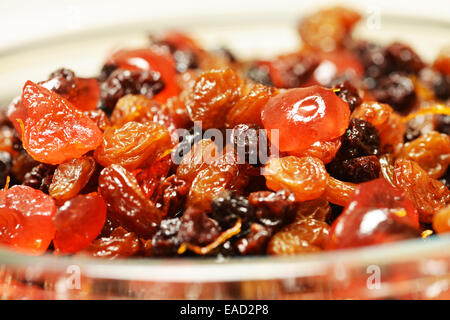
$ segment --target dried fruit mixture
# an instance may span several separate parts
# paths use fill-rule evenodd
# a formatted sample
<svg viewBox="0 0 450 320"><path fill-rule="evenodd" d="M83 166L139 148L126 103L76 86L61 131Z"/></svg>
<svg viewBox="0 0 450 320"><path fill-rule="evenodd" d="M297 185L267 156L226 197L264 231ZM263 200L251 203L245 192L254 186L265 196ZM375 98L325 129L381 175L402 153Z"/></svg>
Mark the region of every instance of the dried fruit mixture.
<svg viewBox="0 0 450 320"><path fill-rule="evenodd" d="M13 100L0 120L0 244L19 253L38 255L45 253L109 258L142 257L184 257L201 256L226 257L248 255L291 255L374 245L450 232L450 58L448 50L443 50L434 61L426 62L407 44L398 42L383 45L352 37L352 30L361 17L357 12L336 6L303 18L297 29L303 43L298 50L268 59L241 60L228 50L208 51L187 34L173 31L151 35L147 47L114 51L96 77L84 78L67 68L58 69L41 81L24 83L22 94Z"/></svg>

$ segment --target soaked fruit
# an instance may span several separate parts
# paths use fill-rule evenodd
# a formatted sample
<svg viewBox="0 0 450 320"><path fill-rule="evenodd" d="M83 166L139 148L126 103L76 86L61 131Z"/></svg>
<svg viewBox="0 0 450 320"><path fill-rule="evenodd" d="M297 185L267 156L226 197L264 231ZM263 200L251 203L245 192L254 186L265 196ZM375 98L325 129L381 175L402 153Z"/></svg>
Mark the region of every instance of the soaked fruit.
<svg viewBox="0 0 450 320"><path fill-rule="evenodd" d="M7 190L0 190L0 244L4 245L19 252L27 254L36 255L45 253L53 238L55 233L55 229L53 225L52 219L56 212L56 207L52 198L41 191L25 186L14 186Z"/></svg>
<svg viewBox="0 0 450 320"><path fill-rule="evenodd" d="M100 130L105 131L107 127L111 126L110 119L109 121L108 117L105 112L100 109L97 109L93 110L85 111L84 114L90 118L98 127Z"/></svg>
<svg viewBox="0 0 450 320"><path fill-rule="evenodd" d="M379 179L360 184L354 193L349 204L344 211L335 221L330 231L330 241L327 246L328 249L340 249L387 243L420 236L419 228L418 215L413 203L403 194L402 190L393 187L383 179Z"/></svg>
<svg viewBox="0 0 450 320"><path fill-rule="evenodd" d="M286 189L293 192L297 201L304 201L316 199L322 195L326 187L328 175L323 164L319 159L312 157L304 157L286 156L288 157L270 159L268 163L264 168L264 172L263 173L266 179L266 183L268 188L275 191Z"/></svg>
<svg viewBox="0 0 450 320"><path fill-rule="evenodd" d="M227 114L239 99L241 88L241 82L238 75L232 69L225 69L221 70L211 70L201 74L196 81L192 90L187 97L186 106L189 112L192 121L200 121L203 129L216 128L222 128L225 124Z"/></svg>
<svg viewBox="0 0 450 320"><path fill-rule="evenodd" d="M55 249L55 254L61 255L75 253L88 246L100 233L105 223L107 210L105 202L101 196L96 194L89 194L87 195L79 195L72 199L65 202L62 206L58 208L57 212L53 218L53 222L56 230L55 237L53 241Z"/></svg>
<svg viewBox="0 0 450 320"><path fill-rule="evenodd" d="M276 233L269 241L267 249L267 253L271 255L291 255L308 253L321 251L328 242L329 232L328 233L329 225L325 222L309 218L305 219L296 221L293 223L286 226Z"/></svg>
<svg viewBox="0 0 450 320"><path fill-rule="evenodd" d="M344 182L336 179L330 176L328 178L324 194L324 197L331 203L341 206L347 206L350 202L353 194L356 188L355 184L348 182Z"/></svg>
<svg viewBox="0 0 450 320"><path fill-rule="evenodd" d="M305 156L311 156L319 159L325 164L331 162L335 157L341 147L342 143L341 142L341 138L337 138L332 140L326 141L319 141L314 143L309 147L300 153L301 154L292 153L300 157Z"/></svg>
<svg viewBox="0 0 450 320"><path fill-rule="evenodd" d="M151 121L155 121L158 119L154 117L156 112L161 108L160 105L151 99L146 97L142 95L127 95L119 99L111 115L110 119L112 124L116 126L120 127L126 123L132 121L143 123Z"/></svg>
<svg viewBox="0 0 450 320"><path fill-rule="evenodd" d="M245 166L237 164L237 159L234 153L230 152L221 156L207 167L199 172L193 181L188 197L187 206L194 206L206 211L210 209L212 200L222 192L228 190L238 192L242 192L248 182L248 178Z"/></svg>
<svg viewBox="0 0 450 320"><path fill-rule="evenodd" d="M297 204L296 218L294 219L299 220L309 218L321 221L326 221L331 214L331 208L329 202L323 197L314 200L302 202Z"/></svg>
<svg viewBox="0 0 450 320"><path fill-rule="evenodd" d="M242 96L231 109L228 113L226 119L226 125L228 128L232 128L239 124L253 124L262 126L261 117L261 112L265 105L271 97L275 95L277 91L274 88L265 86L261 84L253 84L255 85L246 84L244 87Z"/></svg>
<svg viewBox="0 0 450 320"><path fill-rule="evenodd" d="M350 113L348 105L338 97L330 90L317 86L312 87L291 89L277 95L269 100L262 112L262 121L272 143L276 145L281 151L285 151L302 152L316 142L336 139L344 133L348 125ZM278 130L277 140L272 130ZM293 137L302 137L298 138L293 139Z"/></svg>
<svg viewBox="0 0 450 320"><path fill-rule="evenodd" d="M93 121L79 111L65 99L40 86L28 81L25 85L23 91L22 100L28 112L28 117L24 123L25 131L23 137L23 146L32 157L41 162L53 164L58 164L72 158L77 158L89 151L94 149L100 144L102 133Z"/></svg>
<svg viewBox="0 0 450 320"><path fill-rule="evenodd" d="M379 159L375 156L364 156L341 161L337 160L332 162L326 167L329 173L334 177L340 180L356 183L364 182L378 178L380 174L380 163Z"/></svg>
<svg viewBox="0 0 450 320"><path fill-rule="evenodd" d="M449 205L443 209L440 210L434 215L432 224L434 229L437 233L443 233L450 232L450 205Z"/></svg>
<svg viewBox="0 0 450 320"><path fill-rule="evenodd" d="M86 185L94 172L96 165L94 158L89 156L87 156L67 161L60 164L56 169L53 175L52 182L49 189L49 194L56 200L61 203L68 199L72 198L78 194Z"/></svg>
<svg viewBox="0 0 450 320"><path fill-rule="evenodd" d="M150 164L162 156L165 152L169 152L173 146L169 132L164 126L154 122L150 122L143 124L134 121L125 123L122 127L116 129L112 127L108 128L104 133L102 142L98 149L94 152L95 159L102 165L106 167L112 164L118 164L129 170L133 170Z"/></svg>
<svg viewBox="0 0 450 320"><path fill-rule="evenodd" d="M125 169L118 165L114 164L102 170L99 179L99 190L107 205L108 209L108 217L113 220L118 222L129 231L136 233L139 237L149 238L155 233L162 218L162 214L145 196L141 190L135 177Z"/></svg>
<svg viewBox="0 0 450 320"><path fill-rule="evenodd" d="M403 190L419 212L421 222L429 223L432 221L433 215L450 203L450 190L438 180L431 178L416 162L409 160L399 159L395 161L393 181L395 185Z"/></svg>
<svg viewBox="0 0 450 320"><path fill-rule="evenodd" d="M203 139L195 144L192 148L182 159L177 169L177 177L178 177L184 180L188 183L191 184L199 172L207 168L214 161L219 157L218 149L216 144L212 140L208 139Z"/></svg>
<svg viewBox="0 0 450 320"><path fill-rule="evenodd" d="M135 233L128 231L121 227L117 227L111 234L109 237L102 237L95 240L87 247L82 251L81 250L80 255L85 255L95 257L103 258L113 260L111 259L130 257L135 255L139 253L141 248L141 244L138 238Z"/></svg>
<svg viewBox="0 0 450 320"><path fill-rule="evenodd" d="M378 131L370 122L356 118L352 118L349 125L341 139L342 145L339 151L340 155L345 158L350 158L373 155L377 155L380 150L380 139Z"/></svg>
<svg viewBox="0 0 450 320"><path fill-rule="evenodd" d="M355 11L340 7L336 7L334 8L324 9L302 19L299 28L299 32L302 39L307 45L314 49L321 51L331 51L343 45L344 41L349 35L354 25L360 20L361 16Z"/></svg>
<svg viewBox="0 0 450 320"><path fill-rule="evenodd" d="M417 162L428 174L432 178L440 178L446 171L450 163L450 138L448 135L439 133L435 131L432 131L410 142L405 144L400 153L399 156L400 157Z"/></svg>

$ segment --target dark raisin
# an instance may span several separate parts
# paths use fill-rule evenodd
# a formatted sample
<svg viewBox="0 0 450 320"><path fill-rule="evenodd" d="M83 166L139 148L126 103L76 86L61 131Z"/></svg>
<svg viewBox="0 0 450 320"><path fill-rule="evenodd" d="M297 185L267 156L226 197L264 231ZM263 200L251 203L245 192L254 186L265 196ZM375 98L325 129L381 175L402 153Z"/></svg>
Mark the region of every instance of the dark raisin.
<svg viewBox="0 0 450 320"><path fill-rule="evenodd" d="M246 236L239 239L234 243L234 246L241 255L248 255L263 254L266 250L267 244L269 240L273 233L268 227L258 223L252 223Z"/></svg>
<svg viewBox="0 0 450 320"><path fill-rule="evenodd" d="M380 164L378 158L375 156L366 156L340 161L337 160L330 163L326 166L327 170L333 177L344 181L358 183L364 182L375 179L379 177L380 169Z"/></svg>
<svg viewBox="0 0 450 320"><path fill-rule="evenodd" d="M144 95L150 98L164 89L164 83L161 77L160 73L150 70L126 70L118 69L110 75L106 81L102 83L101 90L101 97L102 103L106 109L113 109L118 99L127 94L139 94Z"/></svg>
<svg viewBox="0 0 450 320"><path fill-rule="evenodd" d="M294 216L294 208L295 198L293 194L287 191L283 190L278 192L262 191L255 192L250 194L248 200L255 210L255 215L259 222L273 229L277 229L291 221Z"/></svg>
<svg viewBox="0 0 450 320"><path fill-rule="evenodd" d="M377 101L388 104L392 107L397 111L402 112L407 112L412 108L416 101L416 94L413 82L411 80L408 76L400 73L392 73L388 76L384 77L378 81L376 88L371 91L372 94Z"/></svg>
<svg viewBox="0 0 450 320"><path fill-rule="evenodd" d="M100 75L98 76L98 80L101 82L105 81L111 74L113 72L118 69L118 65L111 63L107 63L105 64L104 64L100 72Z"/></svg>
<svg viewBox="0 0 450 320"><path fill-rule="evenodd" d="M437 117L436 130L443 133L450 135L450 115L438 115Z"/></svg>
<svg viewBox="0 0 450 320"><path fill-rule="evenodd" d="M180 229L181 223L180 218L172 218L170 219L166 219L161 222L159 229L152 239L152 247L151 251L153 256L168 256L175 255L179 246L181 244L178 237L178 233Z"/></svg>
<svg viewBox="0 0 450 320"><path fill-rule="evenodd" d="M0 188L4 189L7 177L11 175L12 163L12 158L10 154L8 152L0 151Z"/></svg>
<svg viewBox="0 0 450 320"><path fill-rule="evenodd" d="M67 94L71 92L76 86L75 82L76 78L75 73L67 68L62 68L55 71L49 75L49 80L51 80L52 91L53 91L59 94Z"/></svg>
<svg viewBox="0 0 450 320"><path fill-rule="evenodd" d="M435 130L436 120L435 122L436 117L432 114L427 115L420 115L411 120L406 123L406 131L404 137L405 142L412 141L420 136L429 132Z"/></svg>
<svg viewBox="0 0 450 320"><path fill-rule="evenodd" d="M26 173L22 184L45 192L46 190L48 193L48 188L51 182L48 177L53 175L56 166L41 163L36 166L32 168L30 172Z"/></svg>
<svg viewBox="0 0 450 320"><path fill-rule="evenodd" d="M185 181L180 179L176 175L172 175L166 178L162 178L157 187L151 198L151 199L159 209L163 211L165 215L170 217L176 215L183 207L185 203L186 197L189 191L189 185Z"/></svg>
<svg viewBox="0 0 450 320"><path fill-rule="evenodd" d="M408 46L404 44L398 42L394 42L386 48L386 56L391 70L407 72L408 73L417 74L425 65L419 56Z"/></svg>
<svg viewBox="0 0 450 320"><path fill-rule="evenodd" d="M364 120L352 118L348 127L341 139L342 144L338 154L346 159L369 155L378 155L380 148L380 138L377 129L370 123Z"/></svg>
<svg viewBox="0 0 450 320"><path fill-rule="evenodd" d="M450 98L450 75L446 75L439 73L435 77L433 85L433 90L437 98L438 98L445 101L446 100Z"/></svg>
<svg viewBox="0 0 450 320"><path fill-rule="evenodd" d="M255 221L255 216L253 207L249 203L248 199L245 197L226 193L213 200L212 205L210 216L219 223L219 224L223 229L227 229L233 226L236 222L236 218L241 218L244 225L248 224L251 221Z"/></svg>
<svg viewBox="0 0 450 320"><path fill-rule="evenodd" d="M359 95L358 90L352 85L350 81L346 80L348 81L341 82L334 87L335 92L338 97L339 97L348 104L351 111L352 111L362 103L362 99Z"/></svg>
<svg viewBox="0 0 450 320"><path fill-rule="evenodd" d="M271 77L269 68L267 66L259 65L252 65L247 71L247 77L256 82L263 84L263 85L272 87L273 85Z"/></svg>
<svg viewBox="0 0 450 320"><path fill-rule="evenodd" d="M381 46L376 44L363 41L357 41L351 49L355 52L360 59L365 69L365 74L367 78L377 79L379 77L386 74L388 70L388 65L386 57L386 50Z"/></svg>
<svg viewBox="0 0 450 320"><path fill-rule="evenodd" d="M294 88L302 86L312 75L314 71L319 64L318 59L313 56L306 56L302 57L298 56L288 56L285 58L279 60L276 64L277 68L280 73L281 79L281 83L276 83L274 84L284 88Z"/></svg>
<svg viewBox="0 0 450 320"><path fill-rule="evenodd" d="M207 245L215 240L221 233L221 229L219 225L215 220L208 217L204 211L200 211L190 206L184 213L181 219L181 226L178 235L180 243L187 242L196 245L202 246Z"/></svg>
<svg viewBox="0 0 450 320"><path fill-rule="evenodd" d="M258 125L238 124L231 130L230 140L234 147L237 153L239 163L243 164L245 162L258 167L266 163L269 153L269 148L268 139L265 134L265 131L261 129Z"/></svg>

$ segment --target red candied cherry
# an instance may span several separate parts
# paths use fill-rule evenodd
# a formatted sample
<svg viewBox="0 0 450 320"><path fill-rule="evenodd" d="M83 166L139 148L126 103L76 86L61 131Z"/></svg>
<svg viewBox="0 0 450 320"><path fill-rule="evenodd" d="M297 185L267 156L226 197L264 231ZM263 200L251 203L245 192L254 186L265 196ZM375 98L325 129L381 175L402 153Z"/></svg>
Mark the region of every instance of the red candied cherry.
<svg viewBox="0 0 450 320"><path fill-rule="evenodd" d="M55 232L52 219L56 212L56 206L53 199L41 191L27 186L21 186L17 185L5 190L0 190L0 244L4 245L18 252L33 255L38 255L45 252L53 239Z"/></svg>
<svg viewBox="0 0 450 320"><path fill-rule="evenodd" d="M289 89L271 98L265 106L261 114L263 124L272 143L282 151L300 153L318 141L328 141L337 138L343 134L348 126L350 114L349 106L342 100L331 90L318 86L312 86L312 87ZM279 129L278 139L275 138L274 129Z"/></svg>
<svg viewBox="0 0 450 320"><path fill-rule="evenodd" d="M81 111L96 110L100 96L100 87L96 78L82 78L76 77L72 71L67 69L60 69L51 74L48 80L37 83L47 89L53 91L66 99ZM19 119L24 123L28 116L27 109L19 96L13 100L8 109L8 117L21 137L22 134L22 130Z"/></svg>
<svg viewBox="0 0 450 320"><path fill-rule="evenodd" d="M64 254L70 254L78 252L90 244L100 233L106 221L106 204L101 195L95 193L86 195L79 195L72 199L65 202L58 210L56 214L53 218L54 225L56 229L55 237L53 241L55 249L55 253L59 255Z"/></svg>
<svg viewBox="0 0 450 320"><path fill-rule="evenodd" d="M328 245L328 249L337 249L357 247L394 242L403 239L413 238L420 236L419 227L418 214L412 202L403 194L402 190L394 187L385 180L380 178L359 185L356 189L349 204L338 218L334 222L330 232L330 241Z"/></svg>
<svg viewBox="0 0 450 320"><path fill-rule="evenodd" d="M147 49L124 50L126 49L115 52L107 62L118 66L118 68L132 70L151 70L159 72L165 84L165 86L163 90L155 96L154 100L162 103L166 102L168 98L175 96L180 92L180 90L176 81L176 69L174 60L169 54L155 50Z"/></svg>
<svg viewBox="0 0 450 320"><path fill-rule="evenodd" d="M57 94L42 87L28 80L23 89L22 99L23 103L27 110L28 117L24 124L23 145L27 152L36 160L45 163L58 164L72 158L77 158L89 151L94 149L101 143L102 133L95 123L91 119L76 108L68 101Z"/></svg>

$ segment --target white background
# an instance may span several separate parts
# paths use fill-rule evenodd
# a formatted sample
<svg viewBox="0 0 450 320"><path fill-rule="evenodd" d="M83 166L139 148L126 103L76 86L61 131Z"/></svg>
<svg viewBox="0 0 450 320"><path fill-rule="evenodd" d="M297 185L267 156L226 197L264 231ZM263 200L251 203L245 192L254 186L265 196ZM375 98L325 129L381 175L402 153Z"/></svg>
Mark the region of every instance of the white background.
<svg viewBox="0 0 450 320"><path fill-rule="evenodd" d="M9 0L0 0L0 50L17 47L25 43L77 31L84 31L99 27L118 26L137 21L142 22L165 17L176 25L177 18L184 17L200 17L212 14L217 17L235 15L245 19L266 13L268 20L272 14L277 15L294 12L299 16L315 7L333 4L344 4L358 9L363 12L374 6L378 7L382 13L399 14L410 16L445 20L450 21L450 0L378 0L356 1L339 1L319 0L315 1L273 0L259 0L255 1L237 0L131 0L124 1L102 0L31 0L27 1Z"/></svg>

